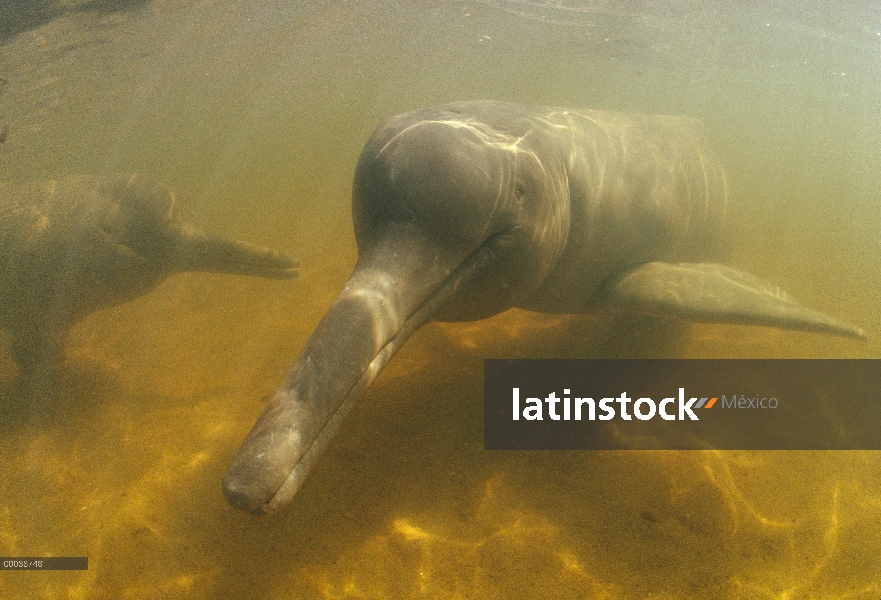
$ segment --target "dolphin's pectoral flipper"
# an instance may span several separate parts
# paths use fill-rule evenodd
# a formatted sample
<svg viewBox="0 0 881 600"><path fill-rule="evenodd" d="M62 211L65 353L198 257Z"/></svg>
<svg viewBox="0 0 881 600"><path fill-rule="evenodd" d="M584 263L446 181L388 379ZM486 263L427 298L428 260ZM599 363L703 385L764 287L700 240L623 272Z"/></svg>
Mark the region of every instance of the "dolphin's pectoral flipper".
<svg viewBox="0 0 881 600"><path fill-rule="evenodd" d="M609 279L591 301L591 311L633 312L663 316L676 317L697 322L759 325L832 334L848 337L865 338L865 331L798 304L779 288L747 273L716 263L674 263L652 262L625 270Z"/></svg>

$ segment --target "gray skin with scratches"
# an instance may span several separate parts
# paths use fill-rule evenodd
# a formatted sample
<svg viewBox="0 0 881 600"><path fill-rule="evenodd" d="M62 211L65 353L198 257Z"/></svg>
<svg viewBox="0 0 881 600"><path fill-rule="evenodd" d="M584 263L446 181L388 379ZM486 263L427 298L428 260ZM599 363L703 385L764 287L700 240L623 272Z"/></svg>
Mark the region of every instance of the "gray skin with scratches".
<svg viewBox="0 0 881 600"><path fill-rule="evenodd" d="M727 191L725 173L692 119L660 116L636 116L592 110L572 110L482 101L454 103L407 113L387 120L371 135L358 162L353 185L353 217L359 257L352 274L233 459L222 484L229 503L254 514L270 514L290 501L358 398L413 331L433 320L470 320L488 317L512 307L554 313L632 312L707 322L765 325L861 338L863 331L796 304L785 293L755 277L715 262L722 258Z"/></svg>
<svg viewBox="0 0 881 600"><path fill-rule="evenodd" d="M54 181L0 184L0 326L12 333L12 353L21 366L20 380L40 376L54 367L69 327L94 311L126 302L149 292L169 276L177 272L202 271L287 279L298 276L296 263L288 257L266 248L205 233L177 219L174 193L146 176L124 174L112 177L85 175Z"/></svg>

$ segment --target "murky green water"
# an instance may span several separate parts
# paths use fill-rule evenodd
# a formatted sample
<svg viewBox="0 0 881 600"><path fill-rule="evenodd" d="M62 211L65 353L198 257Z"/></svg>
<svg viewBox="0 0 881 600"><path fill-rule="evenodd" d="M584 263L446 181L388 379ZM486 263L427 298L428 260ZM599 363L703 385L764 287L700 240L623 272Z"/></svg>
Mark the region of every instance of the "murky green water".
<svg viewBox="0 0 881 600"><path fill-rule="evenodd" d="M876 600L881 596L881 460L876 452L483 452L482 447L482 358L489 357L675 356L680 357L878 357L881 340L879 241L881 237L881 16L857 3L792 7L784 2L729 7L688 1L635 8L622 2L244 2L156 0L116 11L123 3L67 3L69 12L5 38L0 46L0 126L9 125L0 149L0 180L13 181L135 170L150 174L176 190L188 220L207 229L283 249L303 263L300 279L280 282L201 274L176 275L143 299L93 315L75 327L66 348L59 398L50 405L5 407L0 432L0 556L88 555L88 572L0 572L0 596L8 598L842 598ZM687 114L705 118L708 137L729 171L738 230L732 263L779 284L806 303L869 331L868 343L759 328L695 325L676 345L658 346L645 334L616 341L612 323L595 317L547 316L515 311L475 324L432 324L415 335L374 384L292 504L273 518L256 519L227 506L219 486L229 460L347 276L356 258L349 211L351 177L358 154L371 129L391 114L444 101L480 98L637 112ZM0 381L7 401L16 369L4 344L0 359Z"/></svg>

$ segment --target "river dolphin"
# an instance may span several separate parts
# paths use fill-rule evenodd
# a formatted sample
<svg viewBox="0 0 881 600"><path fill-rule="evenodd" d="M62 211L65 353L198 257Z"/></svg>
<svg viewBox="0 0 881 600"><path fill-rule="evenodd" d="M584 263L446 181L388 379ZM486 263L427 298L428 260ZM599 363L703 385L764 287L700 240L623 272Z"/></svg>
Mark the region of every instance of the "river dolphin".
<svg viewBox="0 0 881 600"><path fill-rule="evenodd" d="M124 174L111 177L84 175L53 181L0 184L0 326L12 332L11 352L21 367L20 379L38 378L55 366L66 332L75 322L98 310L122 303L146 294L173 273L188 271L220 272L284 279L298 276L294 260L267 248L207 234L177 219L174 195L170 190L142 175Z"/></svg>
<svg viewBox="0 0 881 600"><path fill-rule="evenodd" d="M255 514L271 514L290 501L354 404L409 336L431 320L454 321L482 319L514 307L548 313L634 312L704 322L761 325L863 338L861 330L799 305L778 288L748 274L715 262L722 258L728 189L722 165L703 140L698 121L681 117L628 115L611 112L526 106L490 101L453 103L406 113L386 120L369 138L357 164L353 188L353 221L359 255L354 270L232 460L222 485L230 504Z"/></svg>

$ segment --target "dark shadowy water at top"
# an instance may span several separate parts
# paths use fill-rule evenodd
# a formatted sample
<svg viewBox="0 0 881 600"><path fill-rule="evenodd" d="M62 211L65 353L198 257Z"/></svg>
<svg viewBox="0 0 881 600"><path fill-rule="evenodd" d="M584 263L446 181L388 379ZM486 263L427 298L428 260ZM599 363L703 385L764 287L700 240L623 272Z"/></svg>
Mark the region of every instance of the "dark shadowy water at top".
<svg viewBox="0 0 881 600"><path fill-rule="evenodd" d="M176 275L146 297L90 316L70 332L56 401L42 407L4 407L0 434L0 556L89 556L89 571L0 572L0 596L12 598L840 598L877 600L881 595L881 456L874 452L485 452L482 448L482 360L486 357L642 356L732 358L878 358L881 340L881 13L869 2L605 2L489 0L482 2L229 2L206 0L91 2L28 2L3 11L0 29L0 181L56 179L72 174L135 171L149 174L175 190L187 219L205 229L279 248L302 262L297 281L269 281L203 274ZM621 330L600 317L538 315L515 310L478 323L429 325L412 338L371 388L292 504L272 518L256 519L226 505L219 486L228 461L344 281L356 259L350 212L350 187L357 154L374 127L395 113L448 100L482 99L700 117L729 174L737 230L731 263L779 284L805 303L867 330L868 343L751 327L692 325L672 344L657 345L652 330ZM17 371L2 337L0 382L7 395Z"/></svg>

